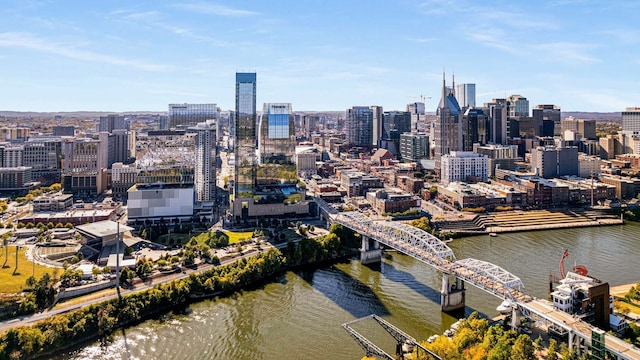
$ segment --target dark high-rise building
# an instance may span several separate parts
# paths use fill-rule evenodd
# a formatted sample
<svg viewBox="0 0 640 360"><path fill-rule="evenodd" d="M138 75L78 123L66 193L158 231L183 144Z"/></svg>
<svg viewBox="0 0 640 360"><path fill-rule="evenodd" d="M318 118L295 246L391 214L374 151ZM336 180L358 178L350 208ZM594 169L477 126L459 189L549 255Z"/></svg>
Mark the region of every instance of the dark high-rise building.
<svg viewBox="0 0 640 360"><path fill-rule="evenodd" d="M234 196L237 201L240 198L252 198L254 191L256 168L256 156L255 152L257 143L256 138L256 73L236 73L236 100L235 123L236 134L235 151L235 175ZM236 217L242 215L234 213ZM236 208L234 205L234 212Z"/></svg>
<svg viewBox="0 0 640 360"><path fill-rule="evenodd" d="M125 117L121 115L109 115L105 116L101 116L97 128L97 132L111 132L114 130L122 129L123 130L130 130L130 124L129 120L125 119Z"/></svg>
<svg viewBox="0 0 640 360"><path fill-rule="evenodd" d="M347 109L346 129L347 143L353 146L372 147L373 143L374 116L374 112L370 107L364 106L355 106L350 109Z"/></svg>
<svg viewBox="0 0 640 360"><path fill-rule="evenodd" d="M58 125L60 126L54 126L53 128L52 135L55 136L75 136L75 127L73 126L64 126Z"/></svg>
<svg viewBox="0 0 640 360"><path fill-rule="evenodd" d="M189 104L185 103L183 104L169 104L169 128L183 127L192 126L210 119L217 119L218 115L218 108L216 104Z"/></svg>
<svg viewBox="0 0 640 360"><path fill-rule="evenodd" d="M508 112L507 116L512 118L524 116L529 116L529 102L526 97L519 95L511 95L506 99L508 108Z"/></svg>
<svg viewBox="0 0 640 360"><path fill-rule="evenodd" d="M487 110L487 115L489 124L488 139L488 143L497 144L507 144L508 124L508 102L504 99L494 99L489 103L485 103L484 106Z"/></svg>
<svg viewBox="0 0 640 360"><path fill-rule="evenodd" d="M451 151L458 151L462 150L462 121L462 113L454 92L455 84L450 88L446 87L445 79L443 74L442 96L437 111L434 130L435 145L434 149L435 163L435 169L438 174L440 173L441 165L440 161L442 156L447 154Z"/></svg>
<svg viewBox="0 0 640 360"><path fill-rule="evenodd" d="M378 141L378 147L389 150L394 155L398 155L400 150L400 138L401 134L407 133L411 132L411 124L412 118L410 112L390 111L383 113L382 130L381 138Z"/></svg>
<svg viewBox="0 0 640 360"><path fill-rule="evenodd" d="M536 106L533 110L533 116L536 122L540 122L539 118L542 119L543 125L543 136L560 136L562 131L561 128L561 111L560 107L555 105L549 104L542 104ZM553 126L553 130L549 132L551 126ZM544 122L548 122L545 124Z"/></svg>
<svg viewBox="0 0 640 360"><path fill-rule="evenodd" d="M464 112L463 123L463 151L473 151L473 145L477 143L486 144L488 140L488 120L483 110L478 108L469 108Z"/></svg>

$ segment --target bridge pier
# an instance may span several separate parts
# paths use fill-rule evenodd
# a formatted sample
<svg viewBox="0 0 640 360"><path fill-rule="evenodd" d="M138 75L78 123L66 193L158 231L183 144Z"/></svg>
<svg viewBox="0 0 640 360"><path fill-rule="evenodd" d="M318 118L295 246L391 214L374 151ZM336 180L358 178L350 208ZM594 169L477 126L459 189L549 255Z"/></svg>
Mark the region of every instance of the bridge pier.
<svg viewBox="0 0 640 360"><path fill-rule="evenodd" d="M456 277L455 278L455 283L450 285L449 276L447 273L443 273L442 281L441 302L441 308L443 312L452 312L460 309L464 309L465 305L465 294L464 281Z"/></svg>
<svg viewBox="0 0 640 360"><path fill-rule="evenodd" d="M361 263L365 265L375 263L380 263L382 255L381 256L382 251L380 248L379 242L370 238L366 236L362 235L362 246L360 250L361 252Z"/></svg>

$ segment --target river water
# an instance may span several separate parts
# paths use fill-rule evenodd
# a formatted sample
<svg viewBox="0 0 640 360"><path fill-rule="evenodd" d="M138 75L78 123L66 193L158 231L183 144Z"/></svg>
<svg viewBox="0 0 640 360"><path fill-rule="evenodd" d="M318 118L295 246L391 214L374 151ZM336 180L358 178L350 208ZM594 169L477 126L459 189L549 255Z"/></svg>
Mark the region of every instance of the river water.
<svg viewBox="0 0 640 360"><path fill-rule="evenodd" d="M293 359L360 359L365 354L340 324L375 312L417 339L425 339L448 328L456 319L441 312L439 303L441 276L429 266L404 255L391 253L379 267L361 266L357 260L347 261L313 271L288 272L273 282L256 289L240 291L228 297L208 300L190 305L185 314L171 314L119 331L107 342L97 342L58 357L62 359ZM567 248L570 254L565 261L565 268L570 269L575 264L585 265L593 276L615 285L639 282L640 225L635 223L622 226L595 227L507 234L501 234L497 237L481 236L458 239L449 244L458 259L470 257L491 262L504 268L522 279L529 293L537 297L547 297L549 273L556 273L563 250ZM466 315L475 310L491 317L498 315L495 309L500 300L475 288L468 288L466 298ZM366 320L353 327L391 354L395 350L393 340L373 321Z"/></svg>

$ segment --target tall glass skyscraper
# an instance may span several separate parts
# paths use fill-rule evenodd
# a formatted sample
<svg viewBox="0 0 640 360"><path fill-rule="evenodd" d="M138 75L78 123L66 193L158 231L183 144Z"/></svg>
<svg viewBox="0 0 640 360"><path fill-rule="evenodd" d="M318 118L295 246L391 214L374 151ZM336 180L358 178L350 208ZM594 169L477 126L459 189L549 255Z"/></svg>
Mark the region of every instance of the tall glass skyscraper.
<svg viewBox="0 0 640 360"><path fill-rule="evenodd" d="M252 198L254 191L256 167L256 73L236 73L236 97L235 120L236 137L235 148L235 175L234 198ZM238 208L234 205L234 209ZM240 214L233 214L237 216Z"/></svg>
<svg viewBox="0 0 640 360"><path fill-rule="evenodd" d="M295 152L295 134L294 119L290 103L265 103L263 107L263 112L260 123L259 139L258 143L260 164L291 164L293 161L293 156Z"/></svg>

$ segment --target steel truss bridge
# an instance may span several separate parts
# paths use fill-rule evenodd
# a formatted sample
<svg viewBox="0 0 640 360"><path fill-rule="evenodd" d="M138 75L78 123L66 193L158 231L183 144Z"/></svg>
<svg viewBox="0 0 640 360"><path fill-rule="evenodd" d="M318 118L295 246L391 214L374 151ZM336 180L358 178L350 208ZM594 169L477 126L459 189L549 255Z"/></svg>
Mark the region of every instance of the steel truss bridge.
<svg viewBox="0 0 640 360"><path fill-rule="evenodd" d="M450 275L499 298L509 300L514 308L520 310L526 315L549 326L554 326L567 332L569 347L575 347L580 351L580 346L591 347L591 333L598 329L555 308L547 300L540 300L528 295L521 279L497 265L481 260L470 258L457 260L451 248L439 239L425 231L407 224L388 221L375 221L362 213L355 212L330 213L330 221L339 224L383 245L413 257L435 268L446 275ZM640 349L628 344L614 336L604 335L607 352L619 359L640 359Z"/></svg>

